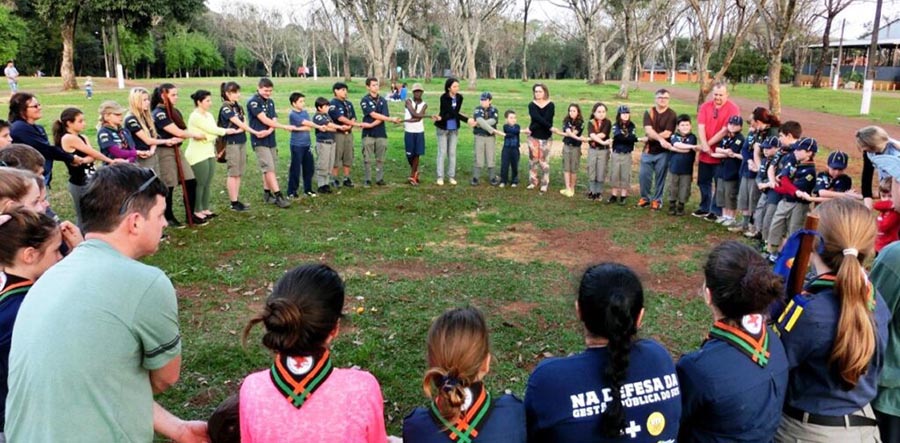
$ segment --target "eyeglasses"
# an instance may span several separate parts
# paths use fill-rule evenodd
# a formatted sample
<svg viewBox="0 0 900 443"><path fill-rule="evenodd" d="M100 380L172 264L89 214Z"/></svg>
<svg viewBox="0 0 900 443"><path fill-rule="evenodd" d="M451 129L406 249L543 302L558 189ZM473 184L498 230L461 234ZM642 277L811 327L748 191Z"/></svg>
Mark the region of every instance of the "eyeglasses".
<svg viewBox="0 0 900 443"><path fill-rule="evenodd" d="M40 108L43 106L39 103L32 105L28 105L27 108Z"/></svg>
<svg viewBox="0 0 900 443"><path fill-rule="evenodd" d="M152 176L147 180L135 191L128 195L122 204L119 210L119 215L121 216L125 214L129 205L134 198L141 193L147 190L154 181L158 179L156 172L150 169Z"/></svg>

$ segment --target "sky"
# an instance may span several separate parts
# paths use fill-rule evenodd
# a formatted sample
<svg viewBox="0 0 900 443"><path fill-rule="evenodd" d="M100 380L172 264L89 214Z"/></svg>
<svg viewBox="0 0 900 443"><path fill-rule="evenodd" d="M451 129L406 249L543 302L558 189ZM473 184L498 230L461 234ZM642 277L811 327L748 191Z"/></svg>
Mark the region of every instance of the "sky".
<svg viewBox="0 0 900 443"><path fill-rule="evenodd" d="M856 0L854 4L850 6L838 16L832 28L831 37L836 40L840 37L841 20L846 19L845 39L856 39L871 30L864 28L865 23L874 21L874 15L876 0ZM207 4L210 9L221 12L224 6L238 1L242 1L262 7L269 7L274 3L276 7L280 8L287 12L288 10L302 8L312 3L319 3L314 0L290 0L275 2L271 0L207 0ZM529 15L537 20L560 19L567 17L568 13L565 9L554 4L561 1L534 0L532 4L532 10ZM882 17L900 18L900 0L882 0ZM523 0L514 0L520 10ZM820 25L818 32L822 31L822 25Z"/></svg>

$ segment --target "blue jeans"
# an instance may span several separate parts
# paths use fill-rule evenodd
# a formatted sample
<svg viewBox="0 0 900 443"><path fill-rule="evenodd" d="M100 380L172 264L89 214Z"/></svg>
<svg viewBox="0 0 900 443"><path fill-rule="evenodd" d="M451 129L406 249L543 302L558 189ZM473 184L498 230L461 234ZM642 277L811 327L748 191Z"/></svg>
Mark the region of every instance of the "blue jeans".
<svg viewBox="0 0 900 443"><path fill-rule="evenodd" d="M669 156L667 152L656 154L643 153L641 156L639 174L640 193L642 198L650 200L661 201L663 196L664 186L668 170L668 164ZM651 185L653 185L653 192L651 196Z"/></svg>
<svg viewBox="0 0 900 443"><path fill-rule="evenodd" d="M519 147L509 147L503 146L501 154L501 183L508 184L518 184L518 170L520 158L520 152ZM510 171L511 173L511 181L510 178Z"/></svg>
<svg viewBox="0 0 900 443"><path fill-rule="evenodd" d="M291 158L289 170L288 187L287 191L289 195L296 195L298 190L302 167L303 188L305 192L312 192L312 177L314 173L314 162L310 145L302 146L290 145Z"/></svg>
<svg viewBox="0 0 900 443"><path fill-rule="evenodd" d="M713 183L718 165L699 162L698 167L698 177L697 182L701 196L699 210L713 213L717 215L721 215L721 209L716 205L713 192Z"/></svg>

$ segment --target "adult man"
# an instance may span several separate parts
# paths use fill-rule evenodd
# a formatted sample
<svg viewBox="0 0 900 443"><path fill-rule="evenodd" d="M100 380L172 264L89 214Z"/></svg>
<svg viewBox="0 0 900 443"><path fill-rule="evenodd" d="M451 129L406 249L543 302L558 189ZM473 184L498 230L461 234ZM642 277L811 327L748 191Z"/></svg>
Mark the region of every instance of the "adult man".
<svg viewBox="0 0 900 443"><path fill-rule="evenodd" d="M174 287L162 271L136 260L156 252L166 222L164 214L167 189L153 171L128 164L115 164L99 170L89 184L81 203L86 239L70 255L47 271L33 287L21 306L13 333L9 365L9 394L7 404L6 437L11 442L75 442L152 441L154 430L179 442L207 442L205 422L182 422L153 401L153 394L164 391L178 380L181 365L177 304Z"/></svg>
<svg viewBox="0 0 900 443"><path fill-rule="evenodd" d="M344 174L343 185L346 187L354 187L350 175L351 167L353 163L353 141L352 126L359 126L356 120L356 116L355 111L351 102L347 100L348 88L346 83L338 82L333 85L333 91L334 97L331 101L328 113L332 120L339 125L348 125L352 127L346 131L338 131L334 134L335 142L335 153L334 166L332 172L334 179L333 186L338 187L341 183L339 180L339 169L342 165Z"/></svg>
<svg viewBox="0 0 900 443"><path fill-rule="evenodd" d="M637 206L644 207L649 206L654 210L659 210L662 206L662 198L668 167L669 150L673 148L669 140L674 133L677 116L674 110L669 108L670 93L665 89L658 89L655 94L655 106L644 113L643 124L648 140L644 151L641 156L639 175L640 190L641 196ZM653 186L651 194L651 184Z"/></svg>
<svg viewBox="0 0 900 443"><path fill-rule="evenodd" d="M265 203L272 203L283 209L289 207L290 203L280 191L276 173L277 159L276 135L274 131L265 137L260 138L250 134L251 145L256 155L259 166L262 172ZM249 119L249 126L256 131L262 131L272 128L291 130L290 126L278 123L274 101L271 99L274 83L266 77L259 79L257 93L252 96L247 104L247 111Z"/></svg>
<svg viewBox="0 0 900 443"><path fill-rule="evenodd" d="M10 90L12 95L18 91L18 87L17 82L19 75L19 73L15 67L13 60L9 60L6 65L4 72L7 79Z"/></svg>
<svg viewBox="0 0 900 443"><path fill-rule="evenodd" d="M701 196L700 207L691 214L712 221L716 221L721 210L715 203L712 191L712 184L716 169L721 160L711 156L726 133L727 120L734 115L740 115L739 107L728 99L728 92L725 83L717 82L712 87L712 100L706 102L700 106L697 117L698 127L698 134L700 148L697 181Z"/></svg>
<svg viewBox="0 0 900 443"><path fill-rule="evenodd" d="M376 175L376 184L380 186L386 185L383 179L384 172L383 167L387 146L387 134L384 122L391 122L397 124L401 122L401 118L390 118L387 101L379 95L379 83L376 78L370 77L365 82L368 93L361 101L361 108L364 115L362 124L360 125L363 129L362 136L365 177L365 186L371 186L371 174L370 167L374 156Z"/></svg>

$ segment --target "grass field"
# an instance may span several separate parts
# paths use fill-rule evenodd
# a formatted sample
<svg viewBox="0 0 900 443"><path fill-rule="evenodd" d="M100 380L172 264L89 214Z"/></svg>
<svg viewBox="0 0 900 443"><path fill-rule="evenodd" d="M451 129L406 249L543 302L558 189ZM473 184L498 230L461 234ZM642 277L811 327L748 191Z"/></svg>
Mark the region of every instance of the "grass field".
<svg viewBox="0 0 900 443"><path fill-rule="evenodd" d="M427 151L422 163L423 186L413 188L405 183L408 169L402 146L402 126L390 126L385 187L342 189L336 194L298 200L286 211L262 203L260 175L252 159L243 183L242 199L253 206L247 214L227 211L223 166L216 171L214 208L222 215L205 227L170 231L171 237L148 262L165 270L178 289L184 360L181 381L158 400L181 416L204 420L220 401L237 390L244 375L271 364L255 330L245 349L240 340L244 324L260 308L274 281L286 270L304 262L325 262L339 270L347 284L346 316L332 354L339 367L358 366L373 373L383 386L388 432L398 434L403 416L425 400L421 391L425 336L431 320L447 308L474 304L486 313L492 332L494 363L486 384L494 391L509 389L521 396L530 371L543 357L573 353L583 349L581 331L574 314L575 285L586 264L615 260L633 267L645 281L647 314L641 334L662 341L675 356L699 346L710 318L699 296L704 255L716 242L734 237L718 227L689 216L676 218L635 207L599 204L578 196L569 200L558 193L562 180L559 158L553 158L551 190L545 196L523 188L470 187L472 131L460 131L458 175L460 186L434 186L435 138L432 129L426 132ZM98 103L109 98L125 104L127 95L104 80L95 82L95 98L88 102L80 92L61 93L52 79L22 79L21 89L35 91L44 106L42 124L48 128L64 107L75 106L87 111L86 120L95 121ZM599 99L615 110L615 86L588 86L579 81L553 81L548 84L560 122L567 102L580 102L583 110ZM500 113L511 107L519 111L521 125L526 126L530 86L517 81L479 81L480 88L492 91ZM309 81L276 79L275 101L283 121L287 118L289 93L298 89L310 97L331 96L331 80ZM66 169L57 163L52 199L54 208L65 217L72 217L70 198L65 191ZM221 79L177 79L185 116L191 108L188 95L198 88L216 90ZM285 187L288 159L288 133L278 132L280 151L279 177ZM636 91L627 103L640 111L652 103L651 91ZM427 84L426 100L435 112L443 82ZM356 104L365 92L359 79L350 84L350 97ZM245 100L253 93L255 79L241 79ZM362 159L358 154L353 175L357 185L362 183ZM467 111L477 105L476 93L463 91ZM527 156L523 156L519 174L527 178ZM400 115L400 104L391 103L391 115ZM584 191L585 175L581 173L579 191ZM95 141L93 128L87 135Z"/></svg>

